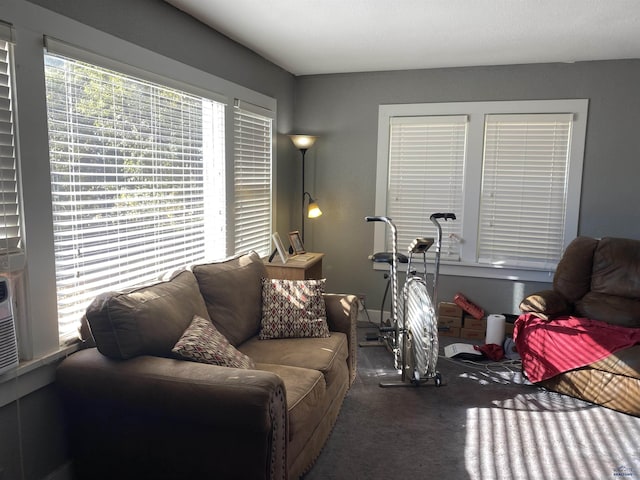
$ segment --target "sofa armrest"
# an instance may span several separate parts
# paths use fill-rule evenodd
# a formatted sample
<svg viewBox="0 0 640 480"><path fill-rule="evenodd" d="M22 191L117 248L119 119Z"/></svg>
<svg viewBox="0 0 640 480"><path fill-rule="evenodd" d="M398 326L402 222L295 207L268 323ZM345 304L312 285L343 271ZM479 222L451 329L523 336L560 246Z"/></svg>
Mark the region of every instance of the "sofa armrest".
<svg viewBox="0 0 640 480"><path fill-rule="evenodd" d="M324 294L329 331L341 332L347 335L349 346L349 357L350 385L355 380L357 367L357 334L356 330L359 311L359 303L358 299L355 295L341 294Z"/></svg>
<svg viewBox="0 0 640 480"><path fill-rule="evenodd" d="M545 320L548 320L554 316L571 314L573 308L572 304L561 294L555 290L544 290L530 295L521 301L519 307L522 312L527 313L532 313Z"/></svg>
<svg viewBox="0 0 640 480"><path fill-rule="evenodd" d="M96 472L104 472L104 478L132 478L130 467L120 476L119 466L133 462L143 475L138 478L161 478L164 471L182 472L182 478L202 478L214 472L249 478L286 478L287 404L282 380L273 373L255 370L245 370L151 356L142 356L123 361L108 359L94 348L77 352L62 362L57 371L57 383L67 414L78 477L96 478Z"/></svg>

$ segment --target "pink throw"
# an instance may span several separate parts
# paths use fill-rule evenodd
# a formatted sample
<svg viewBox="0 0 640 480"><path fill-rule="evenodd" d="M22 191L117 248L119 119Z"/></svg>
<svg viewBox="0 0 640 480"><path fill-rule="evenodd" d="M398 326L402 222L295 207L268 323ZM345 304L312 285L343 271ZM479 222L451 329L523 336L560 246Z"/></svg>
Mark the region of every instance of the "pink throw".
<svg viewBox="0 0 640 480"><path fill-rule="evenodd" d="M518 352L522 359L523 368L529 380L534 383L547 379L564 372L585 366L598 361L617 351L640 343L640 328L631 328L613 325L601 321L569 316L558 317L549 321L541 319L532 314L523 314L515 321L514 338Z"/></svg>

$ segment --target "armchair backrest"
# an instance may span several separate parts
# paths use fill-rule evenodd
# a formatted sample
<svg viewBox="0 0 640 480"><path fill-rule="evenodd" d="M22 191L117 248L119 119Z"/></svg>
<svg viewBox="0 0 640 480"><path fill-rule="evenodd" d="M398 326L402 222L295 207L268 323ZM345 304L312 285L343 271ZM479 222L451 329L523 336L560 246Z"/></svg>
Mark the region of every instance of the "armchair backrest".
<svg viewBox="0 0 640 480"><path fill-rule="evenodd" d="M554 290L560 292L570 303L574 303L585 295L591 288L591 278L593 267L593 256L598 244L598 240L590 237L577 237L567 247L558 265L554 276L553 285Z"/></svg>
<svg viewBox="0 0 640 480"><path fill-rule="evenodd" d="M591 281L591 291L598 293L630 298L640 299L640 241L631 239L617 238L603 238L599 242L593 256L593 271Z"/></svg>
<svg viewBox="0 0 640 480"><path fill-rule="evenodd" d="M609 323L630 326L640 326L640 240L606 237L599 240L587 237L577 237L567 248L558 266L554 277L553 286L573 307L574 313L579 316L605 321Z"/></svg>

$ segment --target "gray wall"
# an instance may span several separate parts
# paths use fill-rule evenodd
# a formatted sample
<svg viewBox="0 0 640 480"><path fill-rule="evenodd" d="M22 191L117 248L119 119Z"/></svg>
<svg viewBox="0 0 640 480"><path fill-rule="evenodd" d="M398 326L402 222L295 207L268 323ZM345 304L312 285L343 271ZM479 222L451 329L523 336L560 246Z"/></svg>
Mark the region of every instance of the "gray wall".
<svg viewBox="0 0 640 480"><path fill-rule="evenodd" d="M307 223L307 238L313 249L327 253L324 262L329 290L366 293L369 308L378 308L385 282L380 271L374 272L367 256L373 252L373 227L362 220L365 215L380 214L374 211L378 104L405 103L584 98L590 99L580 216L579 234L593 236L616 236L640 238L639 190L637 184L640 174L640 136L637 131L640 120L640 60L547 64L308 76L297 78L294 116L296 127L321 137L307 155L313 177L306 183L321 204L324 216ZM515 312L523 294L547 287L546 283L529 283L461 277L440 277L440 300L448 299L460 290L490 312Z"/></svg>

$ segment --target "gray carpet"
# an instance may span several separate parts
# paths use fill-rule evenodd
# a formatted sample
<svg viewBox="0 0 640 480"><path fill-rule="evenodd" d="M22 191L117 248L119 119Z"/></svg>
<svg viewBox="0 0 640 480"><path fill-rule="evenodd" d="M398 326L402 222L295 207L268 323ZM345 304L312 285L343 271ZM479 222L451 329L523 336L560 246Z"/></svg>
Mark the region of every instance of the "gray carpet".
<svg viewBox="0 0 640 480"><path fill-rule="evenodd" d="M640 419L538 388L524 380L518 369L493 363L469 364L440 357L438 364L445 385L437 388L433 382L424 387L380 388L379 381L387 379L400 379L393 366L391 353L382 347L359 347L358 376L347 396L334 429L321 455L304 480L353 479L431 479L474 480L503 479L507 480L568 479L640 479ZM364 338L365 329L359 328L360 337ZM441 347L451 339L442 338Z"/></svg>

